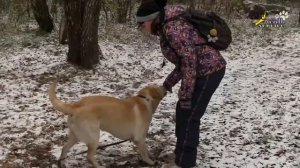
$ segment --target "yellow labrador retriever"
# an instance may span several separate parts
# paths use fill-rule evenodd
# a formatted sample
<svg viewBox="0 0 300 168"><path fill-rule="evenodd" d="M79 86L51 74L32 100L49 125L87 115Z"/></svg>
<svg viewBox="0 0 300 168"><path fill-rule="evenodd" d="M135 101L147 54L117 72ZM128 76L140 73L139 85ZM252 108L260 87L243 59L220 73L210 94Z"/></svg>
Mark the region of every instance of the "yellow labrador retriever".
<svg viewBox="0 0 300 168"><path fill-rule="evenodd" d="M80 101L72 103L65 103L58 99L55 93L57 83L56 79L50 86L49 93L50 101L55 109L68 115L68 126L70 131L68 141L64 146L61 153L59 165L64 165L63 160L72 146L79 141L86 143L88 148L87 159L95 168L99 168L103 167L98 164L94 157L98 144L100 134L100 130L108 132L117 138L125 140L130 139L137 145L139 154L141 155L142 160L151 165L155 164L149 157L149 153L145 141L146 135L148 131L152 116L160 102L167 93L163 86L148 86L140 90L136 96L122 99L106 96L91 96L83 98Z"/></svg>

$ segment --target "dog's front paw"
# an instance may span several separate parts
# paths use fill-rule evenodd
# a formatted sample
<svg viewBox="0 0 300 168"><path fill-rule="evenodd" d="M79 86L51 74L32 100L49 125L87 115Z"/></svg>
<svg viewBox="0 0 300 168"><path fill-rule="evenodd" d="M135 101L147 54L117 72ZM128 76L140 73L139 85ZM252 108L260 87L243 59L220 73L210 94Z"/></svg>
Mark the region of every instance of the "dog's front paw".
<svg viewBox="0 0 300 168"><path fill-rule="evenodd" d="M144 160L147 164L152 165L156 164L155 163L154 161L149 158L145 160Z"/></svg>
<svg viewBox="0 0 300 168"><path fill-rule="evenodd" d="M149 151L147 151L147 153L150 158L154 158L154 155Z"/></svg>
<svg viewBox="0 0 300 168"><path fill-rule="evenodd" d="M66 168L65 163L61 160L60 159L57 163L58 168Z"/></svg>

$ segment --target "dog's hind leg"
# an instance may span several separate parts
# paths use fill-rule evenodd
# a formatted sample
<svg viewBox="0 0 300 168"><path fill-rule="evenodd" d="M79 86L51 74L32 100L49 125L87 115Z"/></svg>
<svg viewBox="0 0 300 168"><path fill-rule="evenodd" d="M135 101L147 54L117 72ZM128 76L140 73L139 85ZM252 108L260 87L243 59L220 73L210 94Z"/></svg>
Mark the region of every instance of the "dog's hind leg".
<svg viewBox="0 0 300 168"><path fill-rule="evenodd" d="M68 140L66 144L64 145L59 159L58 164L59 167L65 167L64 162L65 157L66 159L67 154L72 146L73 146L79 141L76 137L72 131L73 130L70 130Z"/></svg>
<svg viewBox="0 0 300 168"><path fill-rule="evenodd" d="M78 138L86 144L88 148L87 155L87 160L92 164L94 168L106 168L104 167L99 165L95 158L95 156L97 148L99 142L100 132L99 127L99 123L90 121L90 123L80 123L80 125L76 125L81 129L81 131Z"/></svg>
<svg viewBox="0 0 300 168"><path fill-rule="evenodd" d="M98 145L97 141L96 143L94 142L89 142L91 143L87 144L88 148L87 159L93 166L95 168L105 168L104 166L100 166L96 160L95 158L96 150Z"/></svg>

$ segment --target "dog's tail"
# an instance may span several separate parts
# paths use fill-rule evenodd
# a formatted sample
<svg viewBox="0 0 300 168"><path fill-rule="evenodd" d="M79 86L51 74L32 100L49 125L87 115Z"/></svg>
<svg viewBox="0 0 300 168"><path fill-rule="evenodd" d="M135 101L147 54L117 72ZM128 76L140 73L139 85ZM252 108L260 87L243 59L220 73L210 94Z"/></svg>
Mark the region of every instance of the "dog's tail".
<svg viewBox="0 0 300 168"><path fill-rule="evenodd" d="M54 79L52 84L50 86L48 94L49 94L49 98L55 110L62 112L65 114L70 115L74 112L71 111L73 111L71 105L69 104L67 104L57 98L55 91L56 91L56 87L58 82L57 83L57 79Z"/></svg>

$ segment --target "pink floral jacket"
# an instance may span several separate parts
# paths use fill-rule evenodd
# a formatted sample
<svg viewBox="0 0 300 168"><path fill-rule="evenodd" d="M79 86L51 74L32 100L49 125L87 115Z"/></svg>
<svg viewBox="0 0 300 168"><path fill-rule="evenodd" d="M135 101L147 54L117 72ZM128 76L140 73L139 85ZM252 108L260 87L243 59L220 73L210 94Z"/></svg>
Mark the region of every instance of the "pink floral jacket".
<svg viewBox="0 0 300 168"><path fill-rule="evenodd" d="M163 27L165 38L160 34L160 43L163 55L167 60L171 62L175 65L175 69L169 74L164 83L164 85L169 90L181 80L181 85L179 93L179 101L186 101L190 104L196 81L197 77L202 77L213 73L225 67L226 66L226 62L219 52L211 47L206 45L198 45L201 44L206 43L206 40L200 36L195 28L189 23L181 19L177 19L172 21L167 22ZM185 8L181 6L172 6L170 5L165 7L165 21L175 16L182 14L185 10Z"/></svg>

